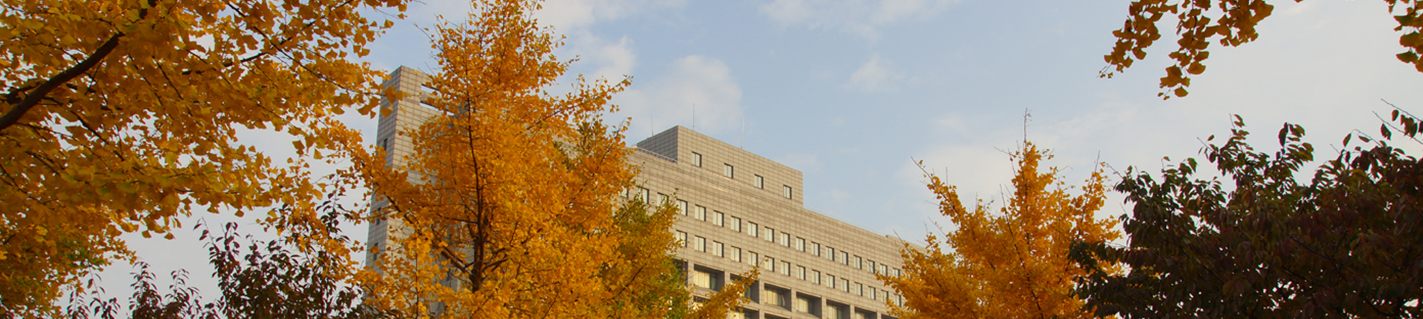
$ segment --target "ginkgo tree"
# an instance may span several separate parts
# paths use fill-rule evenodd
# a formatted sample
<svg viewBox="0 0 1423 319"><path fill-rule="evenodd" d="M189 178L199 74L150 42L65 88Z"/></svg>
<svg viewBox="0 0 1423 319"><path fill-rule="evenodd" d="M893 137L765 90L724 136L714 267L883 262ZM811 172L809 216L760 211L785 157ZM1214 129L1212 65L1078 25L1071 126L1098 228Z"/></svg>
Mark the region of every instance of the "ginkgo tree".
<svg viewBox="0 0 1423 319"><path fill-rule="evenodd" d="M710 300L720 302L679 313L674 309L687 309L688 286L671 263L676 241L669 229L675 215L672 206L640 207L645 199L635 198L630 202L618 195L633 185L634 170L626 159L630 150L622 139L625 128L605 125L600 117L614 109L609 98L630 83L576 80L567 94L550 93L550 88L570 65L550 53L559 45L551 31L538 25L531 15L540 3L526 0L478 0L467 20L441 23L432 30L440 68L427 85L433 92L423 101L436 112L418 127L400 132L409 136L414 146L399 164L387 165L382 153L357 155L353 162L380 203L372 218L391 221L395 228L384 247L378 247L375 267L357 276L371 292L370 305L407 314L481 318L537 317L560 318L638 317L659 318L675 315L716 318L735 305L747 283L732 285Z"/></svg>
<svg viewBox="0 0 1423 319"><path fill-rule="evenodd" d="M1102 170L1095 170L1076 196L1070 195L1056 168L1041 169L1040 164L1052 156L1032 143L1027 142L1012 156L1017 165L1012 183L1013 194L996 214L982 199L971 211L961 204L956 187L947 184L938 176L926 173L930 181L928 186L939 201L941 213L950 219L954 229L943 236L929 235L924 250L906 246L902 252L905 273L902 277L878 276L904 296L903 307L891 304L894 313L901 318L1091 318L1091 311L1082 309L1083 301L1073 296L1074 277L1087 274L1069 259L1070 248L1074 242L1104 242L1116 239L1120 235L1114 230L1115 220L1096 218L1095 214L1105 202Z"/></svg>
<svg viewBox="0 0 1423 319"><path fill-rule="evenodd" d="M0 268L0 317L29 316L55 310L50 301L83 274L129 253L119 235L126 233L166 236L181 217L196 212L244 212L284 205L303 215L323 186L307 177L303 162L310 158L341 154L344 141L359 138L330 117L354 109L369 115L379 99L375 73L365 64L348 60L366 54L366 47L390 22L365 16L383 10L395 15L404 10L406 0L203 1L199 0L0 0L0 108L0 204ZM292 134L300 157L289 166L236 141L239 130L269 130Z"/></svg>
<svg viewBox="0 0 1423 319"><path fill-rule="evenodd" d="M1260 35L1256 27L1274 12L1274 6L1266 0L1134 0L1128 6L1129 17L1121 28L1112 32L1117 41L1104 59L1109 65L1101 71L1101 76L1109 78L1147 57L1146 49L1162 38L1158 24L1164 19L1175 23L1175 33L1178 37L1176 50L1167 55L1174 62L1165 68L1166 75L1160 78L1159 87L1168 91L1157 94L1163 98L1187 96L1192 76L1202 74L1207 68L1203 62L1210 57L1209 47L1214 43L1227 47L1238 46L1255 41ZM1419 55L1423 48L1423 20L1423 8L1418 0L1383 0L1397 23L1395 30L1401 32L1399 43L1405 50L1396 55L1397 59L1423 73L1423 61Z"/></svg>

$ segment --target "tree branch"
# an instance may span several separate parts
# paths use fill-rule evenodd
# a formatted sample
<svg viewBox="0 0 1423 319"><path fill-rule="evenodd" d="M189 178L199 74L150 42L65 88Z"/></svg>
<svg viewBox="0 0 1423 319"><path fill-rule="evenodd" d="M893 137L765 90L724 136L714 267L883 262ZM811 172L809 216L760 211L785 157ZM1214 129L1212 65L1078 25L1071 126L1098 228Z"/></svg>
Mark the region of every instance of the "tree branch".
<svg viewBox="0 0 1423 319"><path fill-rule="evenodd" d="M119 39L125 34L119 33L110 37L92 54L86 59L66 70L52 77L29 93L20 103L14 105L0 120L0 132L17 123L22 116L30 109L37 105L50 92L74 78L86 72L94 67L117 47Z"/></svg>

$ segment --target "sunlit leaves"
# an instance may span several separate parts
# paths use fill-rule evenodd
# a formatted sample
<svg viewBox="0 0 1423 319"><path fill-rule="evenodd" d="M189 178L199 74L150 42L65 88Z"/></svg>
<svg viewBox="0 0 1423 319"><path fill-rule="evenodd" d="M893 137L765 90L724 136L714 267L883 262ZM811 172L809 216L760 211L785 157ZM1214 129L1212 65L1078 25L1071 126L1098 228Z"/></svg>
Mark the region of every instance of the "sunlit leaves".
<svg viewBox="0 0 1423 319"><path fill-rule="evenodd" d="M1167 55L1174 63L1166 68L1167 74L1160 79L1159 87L1164 91L1158 94L1163 98L1187 96L1192 75L1202 74L1205 70L1204 62L1209 56L1209 47L1213 42L1225 46L1238 46L1258 39L1257 24L1273 13L1274 6L1263 0L1134 0L1128 7L1128 18L1121 28L1111 33L1117 40L1110 53L1103 57L1108 64L1099 74L1107 79L1131 66L1136 61L1146 58L1146 50L1162 37L1158 26L1165 17L1176 25L1175 35L1179 36L1176 50ZM1398 43L1406 49L1396 57L1423 72L1423 63L1419 63L1419 51L1423 51L1423 37L1419 33L1423 25L1423 19L1419 19L1420 5L1417 0L1384 0L1389 6L1390 13L1403 13L1393 16L1399 25L1394 30L1403 31Z"/></svg>
<svg viewBox="0 0 1423 319"><path fill-rule="evenodd" d="M400 132L410 137L413 147L404 164L388 166L378 154L361 154L354 160L376 196L386 204L374 216L395 225L372 270L359 274L362 284L372 288L371 304L405 313L480 318L540 317L545 318L662 317L691 314L673 310L685 308L689 291L671 263L674 238L669 229L675 215L670 206L659 206L651 216L640 201L627 202L617 194L633 185L634 170L626 160L629 150L623 140L623 128L604 125L602 116L613 109L608 100L629 82L575 81L569 94L553 94L549 89L570 65L553 57L557 37L530 16L539 2L520 0L477 0L468 21L443 21L433 29L440 70L427 85L433 93L422 100L437 112L418 127ZM727 288L720 299L723 311L734 306L740 292Z"/></svg>
<svg viewBox="0 0 1423 319"><path fill-rule="evenodd" d="M928 247L923 251L908 247L903 252L905 277L880 277L905 297L905 307L893 310L902 318L1091 318L1090 312L1081 308L1083 302L1072 295L1073 277L1086 274L1068 259L1069 246L1075 241L1100 243L1114 240L1119 234L1110 230L1116 222L1110 220L1099 220L1093 215L1104 203L1103 175L1097 170L1081 189L1082 195L1070 196L1055 167L1042 171L1039 166L1041 161L1051 157L1031 143L1025 143L1024 148L1013 156L1018 165L1013 180L1013 195L998 213L991 212L988 203L980 202L970 211L960 203L956 189L931 173L929 186L940 202L940 211L952 221L955 228L942 241L935 235L927 236Z"/></svg>
<svg viewBox="0 0 1423 319"><path fill-rule="evenodd" d="M361 51L380 31L379 26L360 15L368 6L404 8L404 1L366 2L318 0L273 2L267 1L85 0L0 0L0 88L4 105L0 113L0 201L0 277L0 315L46 311L61 286L72 283L78 275L127 254L119 235L130 232L165 238L181 217L196 212L248 211L281 204L298 205L321 194L307 176L301 158L292 166L279 166L253 148L237 145L236 136L240 129L253 128L290 132L305 141L297 147L304 154L339 155L330 140L358 138L329 117L355 106L368 115L377 99L376 74L364 64L343 59L345 51Z"/></svg>

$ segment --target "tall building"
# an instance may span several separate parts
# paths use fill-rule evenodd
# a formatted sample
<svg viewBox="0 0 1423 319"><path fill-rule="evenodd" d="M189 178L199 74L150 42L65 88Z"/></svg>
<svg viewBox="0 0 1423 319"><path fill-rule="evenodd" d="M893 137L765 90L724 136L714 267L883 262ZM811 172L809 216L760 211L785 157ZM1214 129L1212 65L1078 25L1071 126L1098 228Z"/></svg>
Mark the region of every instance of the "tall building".
<svg viewBox="0 0 1423 319"><path fill-rule="evenodd" d="M901 297L874 277L878 274L901 276L899 251L906 243L896 238L877 234L803 208L802 172L678 125L641 141L627 161L639 168L638 187L623 194L658 201L674 201L682 214L672 228L684 246L678 250L679 264L693 290L694 299L704 297L735 280L735 275L760 266L762 276L746 293L751 300L736 317L747 318L781 318L874 319L887 318L887 302L903 303ZM419 102L424 93L420 87L429 77L407 67L395 70L386 84L407 93L407 98L381 106L391 110L379 119L377 144L390 150L386 161L393 161L412 151L410 139L396 133L417 125L433 114ZM369 244L384 246L386 238L398 225L382 222L370 225Z"/></svg>

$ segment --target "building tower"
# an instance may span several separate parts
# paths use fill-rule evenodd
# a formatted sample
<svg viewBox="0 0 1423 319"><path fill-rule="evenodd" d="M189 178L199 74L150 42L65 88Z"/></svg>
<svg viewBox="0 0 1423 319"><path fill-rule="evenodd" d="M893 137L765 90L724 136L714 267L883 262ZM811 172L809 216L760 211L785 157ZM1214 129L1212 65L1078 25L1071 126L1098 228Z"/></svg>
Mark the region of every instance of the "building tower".
<svg viewBox="0 0 1423 319"><path fill-rule="evenodd" d="M674 201L680 212L673 231L683 244L678 253L679 265L693 289L693 299L705 297L753 267L761 267L761 278L746 292L751 299L734 318L771 318L887 319L887 303L903 304L902 298L876 278L875 274L901 276L899 251L907 243L894 237L877 234L803 208L802 172L678 125L637 143L628 161L639 167L638 186L624 194L659 201ZM421 87L430 77L405 66L393 71L385 84L407 94L404 99L380 105L385 113L378 119L377 146L388 149L387 164L412 152L410 138L397 133L416 126L434 114L419 101L427 95ZM382 248L399 227L397 220L371 223L368 244ZM374 264L368 255L367 265Z"/></svg>

